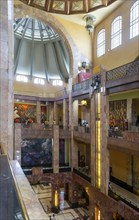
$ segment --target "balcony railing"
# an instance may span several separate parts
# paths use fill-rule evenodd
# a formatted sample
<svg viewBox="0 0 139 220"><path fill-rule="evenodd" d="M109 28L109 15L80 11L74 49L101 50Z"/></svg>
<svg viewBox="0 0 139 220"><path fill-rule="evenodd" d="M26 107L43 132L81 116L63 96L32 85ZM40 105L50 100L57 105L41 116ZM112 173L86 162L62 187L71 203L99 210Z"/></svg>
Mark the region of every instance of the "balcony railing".
<svg viewBox="0 0 139 220"><path fill-rule="evenodd" d="M21 200L18 196L18 194L15 186L14 179L11 172L7 156L5 155L1 155L0 158L0 195L1 199L0 206L0 220L8 220L15 219L17 220L28 219L27 215L24 211L23 209L24 206Z"/></svg>
<svg viewBox="0 0 139 220"><path fill-rule="evenodd" d="M85 179L86 180L91 183L91 177L89 173L89 170L84 167L83 168L79 168L77 169L73 168L73 172L77 174L81 177Z"/></svg>
<svg viewBox="0 0 139 220"><path fill-rule="evenodd" d="M128 76L132 76L138 74L139 74L139 61L134 61L132 62L127 64L114 69L107 72L106 75L106 79L107 83L108 81L112 81L127 77Z"/></svg>
<svg viewBox="0 0 139 220"><path fill-rule="evenodd" d="M88 80L83 81L80 83L74 84L72 87L72 92L76 92L80 90L88 90L92 82L92 78L90 79L86 79Z"/></svg>
<svg viewBox="0 0 139 220"><path fill-rule="evenodd" d="M86 126L74 126L74 131L78 131L80 133L90 133L90 128Z"/></svg>
<svg viewBox="0 0 139 220"><path fill-rule="evenodd" d="M118 129L118 130L113 129L115 128L110 128L108 131L108 133L109 137L122 138L123 136L123 132L122 131Z"/></svg>

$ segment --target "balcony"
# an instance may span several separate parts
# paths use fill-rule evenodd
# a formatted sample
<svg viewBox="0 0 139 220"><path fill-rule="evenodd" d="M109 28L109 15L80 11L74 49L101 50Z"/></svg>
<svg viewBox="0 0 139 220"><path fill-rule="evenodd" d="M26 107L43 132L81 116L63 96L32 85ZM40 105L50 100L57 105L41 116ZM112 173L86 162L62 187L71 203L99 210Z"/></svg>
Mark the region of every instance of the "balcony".
<svg viewBox="0 0 139 220"><path fill-rule="evenodd" d="M78 169L73 168L73 172L77 174L81 177L88 181L90 184L91 182L91 178L90 173L88 169L89 168L83 167L84 168L79 167Z"/></svg>
<svg viewBox="0 0 139 220"><path fill-rule="evenodd" d="M74 129L74 137L75 139L86 143L90 143L90 128L89 127L81 126L75 126Z"/></svg>
<svg viewBox="0 0 139 220"><path fill-rule="evenodd" d="M138 60L127 64L114 69L107 72L106 73L106 88L109 92L109 94L112 93L124 91L129 90L129 85L130 87L130 89L135 89L139 88L139 62Z"/></svg>
<svg viewBox="0 0 139 220"><path fill-rule="evenodd" d="M71 128L68 126L59 126L59 135L60 139L70 139L71 137Z"/></svg>
<svg viewBox="0 0 139 220"><path fill-rule="evenodd" d="M16 189L13 176L12 177L12 172L11 172L7 157L6 155L1 155L0 158L0 193L1 197L0 202L0 220L5 220L3 219L9 220L14 219L19 220L26 219L23 212L22 208L21 200L19 200L18 196L16 193Z"/></svg>
<svg viewBox="0 0 139 220"><path fill-rule="evenodd" d="M122 201L123 202L138 212L139 212L139 198L136 194L135 196L132 192L130 192L127 190L112 182L111 183L111 189L109 191L109 196L113 198L118 201Z"/></svg>
<svg viewBox="0 0 139 220"><path fill-rule="evenodd" d="M83 81L80 83L74 84L72 87L72 96L73 98L78 96L82 96L82 98L87 98L90 91L91 86L92 82L92 78L90 79L86 79L88 80Z"/></svg>
<svg viewBox="0 0 139 220"><path fill-rule="evenodd" d="M137 155L139 155L139 132L128 131L128 130L126 131L109 131L108 144L108 148L113 149L111 148L115 149L119 149L118 148L125 152Z"/></svg>

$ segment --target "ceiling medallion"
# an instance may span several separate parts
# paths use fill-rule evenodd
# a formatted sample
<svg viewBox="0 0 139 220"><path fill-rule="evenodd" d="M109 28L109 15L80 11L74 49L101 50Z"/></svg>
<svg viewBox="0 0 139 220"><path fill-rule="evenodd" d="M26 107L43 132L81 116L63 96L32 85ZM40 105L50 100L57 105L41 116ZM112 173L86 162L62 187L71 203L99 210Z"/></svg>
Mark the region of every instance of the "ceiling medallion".
<svg viewBox="0 0 139 220"><path fill-rule="evenodd" d="M70 15L71 14L75 14L88 13L97 10L101 8L106 7L115 2L119 0L20 0L20 1L33 7L38 8L51 13L64 14Z"/></svg>

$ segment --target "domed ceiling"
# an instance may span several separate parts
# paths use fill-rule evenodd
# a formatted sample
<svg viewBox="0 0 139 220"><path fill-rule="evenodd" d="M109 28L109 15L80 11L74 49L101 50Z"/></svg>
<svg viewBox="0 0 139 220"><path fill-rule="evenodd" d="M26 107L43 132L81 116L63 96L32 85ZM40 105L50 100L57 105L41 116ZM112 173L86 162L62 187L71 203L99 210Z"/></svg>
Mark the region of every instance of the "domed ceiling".
<svg viewBox="0 0 139 220"><path fill-rule="evenodd" d="M62 38L49 26L45 24L38 20L30 18L23 18L21 19L15 19L14 24L14 40L15 38L14 47L14 73L16 74L25 75L31 78L34 77L44 78L48 81L55 79L61 79L66 82L69 77L69 58L67 50L65 46Z"/></svg>
<svg viewBox="0 0 139 220"><path fill-rule="evenodd" d="M36 7L48 12L60 14L68 14L66 15L73 14L86 13L91 12L104 7L108 6L114 2L119 0L19 0L33 7Z"/></svg>

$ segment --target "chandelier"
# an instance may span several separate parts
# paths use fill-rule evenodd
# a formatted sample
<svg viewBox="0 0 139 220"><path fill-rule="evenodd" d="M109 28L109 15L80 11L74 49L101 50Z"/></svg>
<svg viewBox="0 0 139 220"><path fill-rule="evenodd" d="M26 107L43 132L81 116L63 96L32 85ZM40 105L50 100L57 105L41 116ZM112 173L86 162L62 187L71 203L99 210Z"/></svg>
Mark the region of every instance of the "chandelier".
<svg viewBox="0 0 139 220"><path fill-rule="evenodd" d="M94 23L96 20L95 16L91 15L86 15L82 18L86 21L86 27L85 25L86 30L90 33L89 34L93 31L94 27Z"/></svg>

